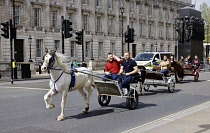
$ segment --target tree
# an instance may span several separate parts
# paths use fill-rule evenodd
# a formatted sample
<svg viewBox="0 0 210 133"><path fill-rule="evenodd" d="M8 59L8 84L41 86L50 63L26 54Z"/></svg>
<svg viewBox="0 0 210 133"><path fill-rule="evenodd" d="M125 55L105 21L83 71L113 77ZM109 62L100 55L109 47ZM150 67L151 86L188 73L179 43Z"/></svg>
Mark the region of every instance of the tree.
<svg viewBox="0 0 210 133"><path fill-rule="evenodd" d="M210 6L208 6L208 4L204 2L200 5L200 9L202 17L204 20L206 24L205 25L205 38L204 42L207 42L207 39L209 43L210 41Z"/></svg>

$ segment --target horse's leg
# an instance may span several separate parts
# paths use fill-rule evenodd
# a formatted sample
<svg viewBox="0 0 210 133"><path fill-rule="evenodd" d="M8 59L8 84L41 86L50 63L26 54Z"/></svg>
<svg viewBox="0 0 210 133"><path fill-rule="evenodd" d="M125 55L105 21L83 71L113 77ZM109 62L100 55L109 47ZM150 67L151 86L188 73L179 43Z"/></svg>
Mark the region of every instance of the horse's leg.
<svg viewBox="0 0 210 133"><path fill-rule="evenodd" d="M143 95L144 95L144 83L142 82L139 83L140 87L140 94Z"/></svg>
<svg viewBox="0 0 210 133"><path fill-rule="evenodd" d="M64 110L66 102L67 94L69 92L64 90L62 94L61 108L61 114L57 117L57 121L61 121L64 120Z"/></svg>
<svg viewBox="0 0 210 133"><path fill-rule="evenodd" d="M175 70L174 74L175 72L175 78L177 84L179 81L177 77L177 72Z"/></svg>
<svg viewBox="0 0 210 133"><path fill-rule="evenodd" d="M83 113L87 113L89 110L90 97L91 97L93 91L91 87L92 86L85 88L87 92L88 90L88 94L87 99L85 103L85 110L84 108Z"/></svg>
<svg viewBox="0 0 210 133"><path fill-rule="evenodd" d="M55 95L57 94L53 91L51 90L50 89L46 95L45 93L44 99L46 106L47 109L52 109L56 106L50 102L49 99L50 98Z"/></svg>
<svg viewBox="0 0 210 133"><path fill-rule="evenodd" d="M86 113L88 112L86 111L85 111L88 107L89 109L89 104L87 102L87 94L84 92L83 87L79 89L78 90L81 95L82 95L85 102L85 109L81 112Z"/></svg>

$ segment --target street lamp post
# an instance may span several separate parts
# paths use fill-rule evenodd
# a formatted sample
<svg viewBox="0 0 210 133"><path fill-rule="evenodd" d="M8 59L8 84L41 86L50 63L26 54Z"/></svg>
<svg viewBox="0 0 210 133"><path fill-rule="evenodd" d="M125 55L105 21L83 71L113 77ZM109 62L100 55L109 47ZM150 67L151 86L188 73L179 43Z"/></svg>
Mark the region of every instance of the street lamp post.
<svg viewBox="0 0 210 133"><path fill-rule="evenodd" d="M121 11L122 25L122 57L124 53L124 49L123 46L124 48L123 43L123 34L124 36L123 31L123 15L124 11L123 2L121 5L120 11Z"/></svg>
<svg viewBox="0 0 210 133"><path fill-rule="evenodd" d="M157 48L158 44L157 41L155 45L156 47L156 51L157 53Z"/></svg>
<svg viewBox="0 0 210 133"><path fill-rule="evenodd" d="M29 62L33 62L31 58L31 45L32 39L30 35L28 39L28 40L30 48L30 57Z"/></svg>

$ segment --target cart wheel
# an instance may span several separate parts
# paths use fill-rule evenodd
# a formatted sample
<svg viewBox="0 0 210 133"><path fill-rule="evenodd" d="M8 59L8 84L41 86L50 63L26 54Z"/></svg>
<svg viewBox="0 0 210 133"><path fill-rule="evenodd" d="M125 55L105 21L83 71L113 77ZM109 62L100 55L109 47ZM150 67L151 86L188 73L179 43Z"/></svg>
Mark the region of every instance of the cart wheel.
<svg viewBox="0 0 210 133"><path fill-rule="evenodd" d="M198 82L199 74L197 71L196 74L194 77L194 81L197 82Z"/></svg>
<svg viewBox="0 0 210 133"><path fill-rule="evenodd" d="M128 97L126 99L126 103L129 110L132 110L136 108L138 104L138 94L136 90L135 91L135 97L134 94L134 89L131 89L128 93Z"/></svg>
<svg viewBox="0 0 210 133"><path fill-rule="evenodd" d="M145 91L149 91L150 85L144 85L144 89Z"/></svg>
<svg viewBox="0 0 210 133"><path fill-rule="evenodd" d="M175 83L174 79L171 79L171 80L168 87L168 91L171 93L173 93L175 89Z"/></svg>
<svg viewBox="0 0 210 133"><path fill-rule="evenodd" d="M98 101L101 106L106 106L110 103L111 97L112 96L100 95L98 97Z"/></svg>

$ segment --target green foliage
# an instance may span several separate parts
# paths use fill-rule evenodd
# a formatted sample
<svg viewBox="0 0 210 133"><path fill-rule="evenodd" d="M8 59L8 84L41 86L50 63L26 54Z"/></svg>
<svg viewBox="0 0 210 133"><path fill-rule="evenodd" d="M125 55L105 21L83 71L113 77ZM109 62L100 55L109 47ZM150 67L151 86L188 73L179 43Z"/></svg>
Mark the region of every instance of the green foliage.
<svg viewBox="0 0 210 133"><path fill-rule="evenodd" d="M202 17L205 21L206 25L205 23L205 38L204 42L208 42L206 41L210 42L210 6L208 6L208 4L204 2L200 5L200 9ZM208 37L207 35L208 33Z"/></svg>

